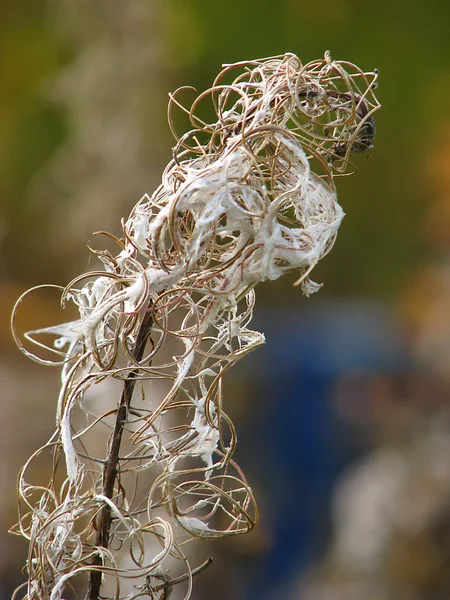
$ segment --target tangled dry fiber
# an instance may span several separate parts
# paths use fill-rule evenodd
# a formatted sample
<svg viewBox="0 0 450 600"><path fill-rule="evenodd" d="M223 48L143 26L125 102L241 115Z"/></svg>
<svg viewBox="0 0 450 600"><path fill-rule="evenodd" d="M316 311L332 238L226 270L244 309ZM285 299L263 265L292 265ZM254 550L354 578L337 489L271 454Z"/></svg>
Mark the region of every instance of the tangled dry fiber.
<svg viewBox="0 0 450 600"><path fill-rule="evenodd" d="M257 523L257 508L251 489L233 457L237 439L232 421L225 411L222 390L223 375L235 363L264 342L263 334L248 329L254 305L256 283L296 270L304 292L309 295L319 287L308 278L312 269L332 248L343 214L336 198L333 176L348 173L350 154L370 149L375 135L374 112L380 107L373 93L378 72L365 73L348 62L332 61L329 55L305 65L294 55L286 55L225 66L210 88L185 109L179 98L185 87L169 98L169 124L174 131L172 113L175 107L189 116L192 129L179 138L158 190L138 202L123 225L122 239L106 234L118 246L118 254L94 250L105 270L86 273L72 281L62 292L62 306L72 301L80 313L77 321L27 333L23 342L15 331L16 342L25 354L37 362L62 366L62 384L57 406L57 428L51 440L31 457L19 474L19 521L15 531L29 540L26 599L58 599L77 590L87 598L167 598L176 582L185 585L184 599L191 595L192 577L210 562L194 568L189 565L186 544L193 539L215 538L249 532ZM29 483L31 465L49 450L53 455L53 473L47 486ZM55 361L44 359L24 347L31 342L57 354ZM200 105L206 101L215 113L211 123L199 118ZM97 444L107 431L107 452ZM14 332L17 310L26 293L18 300L13 317Z"/></svg>

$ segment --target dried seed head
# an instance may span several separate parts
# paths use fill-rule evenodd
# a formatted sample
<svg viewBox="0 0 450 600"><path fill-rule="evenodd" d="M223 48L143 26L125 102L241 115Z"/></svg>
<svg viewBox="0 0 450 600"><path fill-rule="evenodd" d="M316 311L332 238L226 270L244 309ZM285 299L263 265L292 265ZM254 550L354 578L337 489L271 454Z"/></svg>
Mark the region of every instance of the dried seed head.
<svg viewBox="0 0 450 600"><path fill-rule="evenodd" d="M373 92L377 73L364 73L349 62L335 62L329 57L303 65L294 54L227 65L210 88L185 109L176 93L169 98L169 122L174 132L172 110L177 106L188 115L193 129L177 139L174 155L156 192L139 200L124 225L117 256L96 251L105 272L88 273L71 282L63 292L63 302L74 301L81 317L77 322L49 328L44 333L56 335L55 349L64 364L57 413L57 431L48 446L55 452L55 478L61 467L58 459L61 449L65 456L65 482L56 494L54 479L47 488L26 483L28 462L20 476L19 495L32 517L20 516L19 529L31 541L28 597L59 599L72 576L89 575L91 595L97 597L103 571L113 582L112 598L118 591L122 573L116 548L129 547L126 580L135 579L135 587L126 591L126 598L158 593L169 556L187 565L181 546L190 538L208 538L248 532L258 520L253 493L233 458L236 439L233 423L223 408L222 379L226 369L264 342L264 335L249 329L257 282L276 279L284 273L297 270L305 294L317 289L308 274L333 245L344 213L337 202L333 178L348 171L350 155L370 149L375 135L374 113L379 107ZM88 400L94 383L124 381L119 408L105 400ZM110 414L117 416L106 458L99 459L95 443L104 427L111 428ZM199 115L201 102L209 100L215 116L209 123ZM147 472L153 483L140 488L137 480ZM131 401L136 384L140 387L141 400ZM119 452L122 439L127 438L128 452ZM35 342L43 330L27 334ZM73 416L79 411L84 414L83 424ZM31 491L39 496L36 502L29 501Z"/></svg>

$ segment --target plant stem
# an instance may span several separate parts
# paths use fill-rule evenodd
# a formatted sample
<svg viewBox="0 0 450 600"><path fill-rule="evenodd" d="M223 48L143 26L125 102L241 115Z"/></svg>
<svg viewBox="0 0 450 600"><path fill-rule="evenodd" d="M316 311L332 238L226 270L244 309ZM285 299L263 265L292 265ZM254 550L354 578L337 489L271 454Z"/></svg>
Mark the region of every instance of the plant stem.
<svg viewBox="0 0 450 600"><path fill-rule="evenodd" d="M115 425L108 444L108 451L102 475L102 495L110 499L113 497L115 483L118 472L120 447L124 428L127 421L129 409L139 370L135 368L124 382L123 390L117 412ZM140 362L144 356L145 347L151 331L153 322L151 307L149 307L144 316L140 325L132 355L134 361ZM101 511L97 527L96 545L108 549L111 524L111 509L106 503ZM98 600L102 579L102 570L91 570L86 598L90 600ZM97 554L93 560L92 566L101 567L103 563L101 555Z"/></svg>

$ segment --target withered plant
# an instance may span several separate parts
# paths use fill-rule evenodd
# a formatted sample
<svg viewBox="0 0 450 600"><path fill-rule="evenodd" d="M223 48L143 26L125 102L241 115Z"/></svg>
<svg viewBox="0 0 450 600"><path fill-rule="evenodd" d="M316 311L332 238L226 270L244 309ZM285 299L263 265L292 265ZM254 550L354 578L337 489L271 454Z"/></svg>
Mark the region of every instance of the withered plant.
<svg viewBox="0 0 450 600"><path fill-rule="evenodd" d="M227 369L264 342L264 335L248 328L254 305L256 284L298 270L297 283L308 296L320 287L309 278L313 267L331 250L344 214L336 199L334 176L348 174L351 155L371 149L375 133L374 112L380 107L374 95L377 72L365 73L351 63L332 60L329 55L305 65L293 54L226 65L212 85L186 108L180 98L190 90L185 87L169 97L169 123L178 141L158 189L150 196L145 194L122 224L122 238L107 234L117 247L117 252L93 250L104 269L80 275L62 290L61 304L73 303L79 311L79 320L18 335L15 324L18 308L31 289L18 300L11 325L19 348L34 361L62 366L62 384L57 404L56 431L47 444L34 453L18 475L19 522L14 531L29 540L25 599L58 600L76 590L87 598L167 598L175 584L185 583L185 599L191 595L192 577L210 562L192 568L186 549L188 541L247 533L257 524L257 508L251 488L233 457L237 435L224 403L222 384ZM48 484L29 483L30 465L50 450L54 467ZM178 138L172 116L174 108L188 115L192 129ZM30 343L55 354L54 362L31 351ZM204 101L215 114L210 123L200 116ZM106 430L107 451L98 446Z"/></svg>

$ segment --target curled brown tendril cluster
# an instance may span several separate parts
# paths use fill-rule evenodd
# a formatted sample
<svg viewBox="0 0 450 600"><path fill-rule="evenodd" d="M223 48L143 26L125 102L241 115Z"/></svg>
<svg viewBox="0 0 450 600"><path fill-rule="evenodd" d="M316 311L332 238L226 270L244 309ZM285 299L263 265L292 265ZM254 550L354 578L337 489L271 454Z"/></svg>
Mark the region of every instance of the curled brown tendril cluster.
<svg viewBox="0 0 450 600"><path fill-rule="evenodd" d="M14 334L23 352L40 363L62 365L62 384L57 407L57 427L52 439L29 459L19 476L19 521L16 531L29 540L27 599L60 599L67 587L83 591L87 598L167 598L174 583L185 582L188 599L196 569L191 569L185 544L194 538L214 538L248 532L257 524L257 509L251 489L233 457L236 444L235 428L223 405L222 382L227 369L265 341L263 335L248 328L254 305L256 284L295 270L306 295L319 288L308 278L312 268L332 248L343 214L336 197L332 176L347 172L350 154L370 149L376 131L372 114L380 107L373 93L377 73L364 73L350 63L333 61L329 57L303 65L294 54L225 66L210 89L199 96L187 110L180 102L180 91L170 97L169 121L173 130L172 108L178 107L188 114L193 128L178 141L159 188L139 201L123 226L123 239L106 234L116 242L119 252L95 251L105 270L79 276L62 291L62 304L73 302L80 313L77 321L27 333L25 339L60 355L55 363L37 356ZM48 486L29 484L29 466L50 449L55 466ZM209 101L215 115L211 123L199 117L200 103ZM109 440L106 454L98 445L105 433ZM54 335L54 344L46 346L42 337ZM18 302L12 319L14 331L17 309L25 295Z"/></svg>

